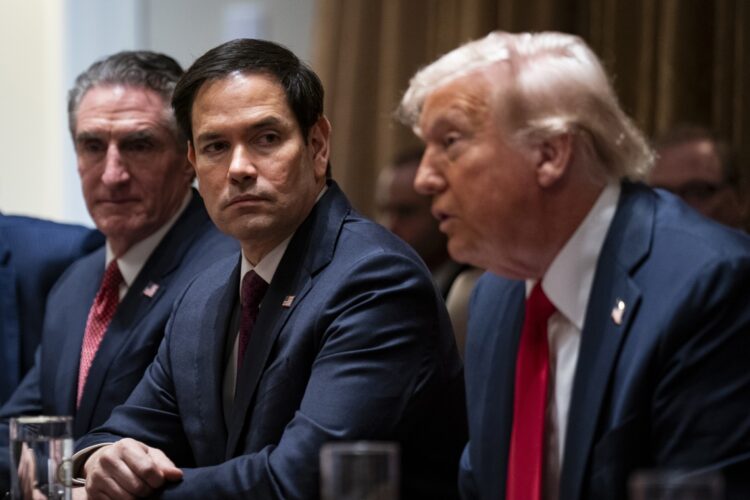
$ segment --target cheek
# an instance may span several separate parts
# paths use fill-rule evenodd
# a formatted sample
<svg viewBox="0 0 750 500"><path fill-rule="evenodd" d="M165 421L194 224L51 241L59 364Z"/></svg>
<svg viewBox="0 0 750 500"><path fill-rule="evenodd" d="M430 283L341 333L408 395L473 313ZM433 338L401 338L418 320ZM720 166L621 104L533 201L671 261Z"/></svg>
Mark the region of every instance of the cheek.
<svg viewBox="0 0 750 500"><path fill-rule="evenodd" d="M81 171L79 170L82 192L85 197L92 195L96 189L100 184L98 174L97 176L93 170L89 170Z"/></svg>

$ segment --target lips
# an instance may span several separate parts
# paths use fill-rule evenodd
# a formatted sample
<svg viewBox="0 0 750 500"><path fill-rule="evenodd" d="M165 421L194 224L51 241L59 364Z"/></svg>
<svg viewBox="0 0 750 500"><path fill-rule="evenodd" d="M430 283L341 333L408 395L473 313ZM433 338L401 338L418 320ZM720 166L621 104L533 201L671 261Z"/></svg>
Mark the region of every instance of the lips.
<svg viewBox="0 0 750 500"><path fill-rule="evenodd" d="M225 207L229 207L237 205L247 205L258 204L266 201L266 198L260 196L247 194L242 194L244 195L239 195L232 198L226 203Z"/></svg>
<svg viewBox="0 0 750 500"><path fill-rule="evenodd" d="M451 217L448 213L440 209L434 208L431 210L433 217L440 222L441 222Z"/></svg>
<svg viewBox="0 0 750 500"><path fill-rule="evenodd" d="M133 203L138 202L139 200L135 198L125 198L123 199L101 199L97 201L97 203L102 204L106 204L119 205Z"/></svg>

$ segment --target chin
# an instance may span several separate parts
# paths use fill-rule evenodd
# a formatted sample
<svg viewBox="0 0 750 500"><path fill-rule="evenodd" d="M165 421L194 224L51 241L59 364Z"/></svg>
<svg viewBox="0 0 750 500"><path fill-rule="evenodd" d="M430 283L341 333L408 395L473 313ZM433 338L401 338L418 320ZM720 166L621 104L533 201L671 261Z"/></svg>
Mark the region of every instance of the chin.
<svg viewBox="0 0 750 500"><path fill-rule="evenodd" d="M466 264L477 265L474 261L476 256L474 254L476 253L471 251L471 246L467 245L454 237L449 239L447 245L448 252L452 260L457 262Z"/></svg>

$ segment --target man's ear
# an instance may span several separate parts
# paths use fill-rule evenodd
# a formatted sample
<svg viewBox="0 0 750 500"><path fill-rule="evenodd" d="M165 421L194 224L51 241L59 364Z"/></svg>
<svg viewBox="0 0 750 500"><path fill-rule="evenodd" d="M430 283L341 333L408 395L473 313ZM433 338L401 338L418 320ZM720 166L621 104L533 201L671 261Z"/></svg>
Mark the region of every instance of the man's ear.
<svg viewBox="0 0 750 500"><path fill-rule="evenodd" d="M195 160L195 150L193 146L192 141L188 140L187 143L187 158L192 167L195 168L196 163Z"/></svg>
<svg viewBox="0 0 750 500"><path fill-rule="evenodd" d="M308 135L309 141L309 147L311 148L316 178L321 178L325 177L327 167L330 153L330 142L331 126L329 121L325 116L321 116L315 124L311 128Z"/></svg>
<svg viewBox="0 0 750 500"><path fill-rule="evenodd" d="M566 173L570 167L570 163L572 158L573 144L573 135L568 132L544 140L537 145L534 157L536 162L537 180L540 186L544 188L551 187L561 179Z"/></svg>

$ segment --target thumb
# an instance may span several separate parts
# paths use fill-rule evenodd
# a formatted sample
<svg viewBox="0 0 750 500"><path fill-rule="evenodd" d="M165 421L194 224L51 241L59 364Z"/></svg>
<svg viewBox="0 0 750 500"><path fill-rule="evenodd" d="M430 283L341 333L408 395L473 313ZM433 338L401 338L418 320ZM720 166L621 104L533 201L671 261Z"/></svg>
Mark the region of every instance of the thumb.
<svg viewBox="0 0 750 500"><path fill-rule="evenodd" d="M183 474L181 469L180 469L159 449L149 447L148 452L154 463L156 465L163 475L165 480L170 481L176 481L182 479Z"/></svg>

